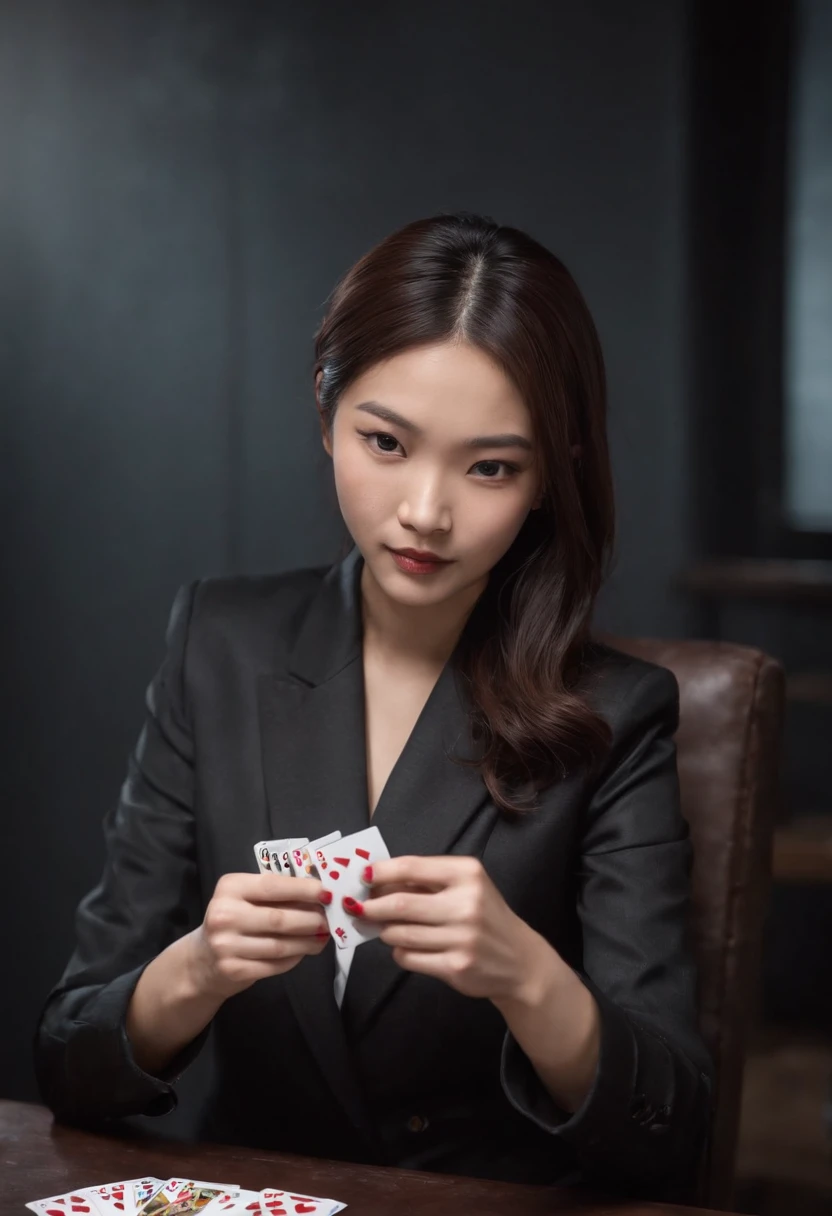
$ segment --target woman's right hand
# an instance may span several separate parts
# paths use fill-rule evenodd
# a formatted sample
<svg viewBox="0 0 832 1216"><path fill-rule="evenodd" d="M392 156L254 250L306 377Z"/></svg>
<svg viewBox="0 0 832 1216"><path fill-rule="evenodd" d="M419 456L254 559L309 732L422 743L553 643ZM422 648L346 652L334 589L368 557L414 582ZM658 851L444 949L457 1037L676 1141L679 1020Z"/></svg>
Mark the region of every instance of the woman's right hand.
<svg viewBox="0 0 832 1216"><path fill-rule="evenodd" d="M192 932L193 981L198 991L225 999L244 990L260 979L285 973L295 966L307 955L319 954L325 947L330 936L319 895L323 889L320 880L267 873L229 873L221 876L206 910L202 925Z"/></svg>

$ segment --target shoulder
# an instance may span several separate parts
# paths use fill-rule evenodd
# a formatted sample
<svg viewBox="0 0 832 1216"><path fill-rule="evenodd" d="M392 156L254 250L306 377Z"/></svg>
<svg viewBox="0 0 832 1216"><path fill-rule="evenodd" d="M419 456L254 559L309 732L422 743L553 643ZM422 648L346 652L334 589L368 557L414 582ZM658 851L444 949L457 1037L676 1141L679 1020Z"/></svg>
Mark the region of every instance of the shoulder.
<svg viewBox="0 0 832 1216"><path fill-rule="evenodd" d="M188 663L192 667L203 659L214 665L228 655L237 664L260 668L271 665L281 649L289 644L309 602L319 587L330 566L330 565L298 568L269 574L203 577L179 588L171 613L169 629L176 628L187 636Z"/></svg>
<svg viewBox="0 0 832 1216"><path fill-rule="evenodd" d="M652 722L659 721L672 734L677 729L679 712L679 686L676 676L670 669L615 648L594 638L585 650L576 685L591 706L610 725L614 741L630 736L634 730L645 728Z"/></svg>

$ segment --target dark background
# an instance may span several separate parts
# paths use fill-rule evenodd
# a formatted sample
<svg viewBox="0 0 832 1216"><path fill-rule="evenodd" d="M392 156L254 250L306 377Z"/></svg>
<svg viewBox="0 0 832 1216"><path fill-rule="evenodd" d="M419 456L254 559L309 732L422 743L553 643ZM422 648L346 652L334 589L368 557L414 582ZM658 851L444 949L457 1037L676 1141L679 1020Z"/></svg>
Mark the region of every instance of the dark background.
<svg viewBox="0 0 832 1216"><path fill-rule="evenodd" d="M327 459L321 448L311 380L312 338L332 286L360 254L402 223L437 211L467 208L526 229L561 256L577 277L598 323L607 359L620 532L618 564L599 604L598 625L623 634L694 636L714 627L673 581L700 554L776 554L788 541L777 524L782 150L789 26L786 5L636 0L303 4L104 0L1 0L0 9L0 483L3 510L2 849L6 875L0 947L13 968L0 993L0 1097L36 1099L29 1048L37 1014L72 949L71 911L98 877L104 856L100 822L117 792L142 721L144 689L162 656L165 621L178 585L197 576L278 571L333 561L342 532ZM772 921L769 1002L783 1016L804 1016L825 999L814 953L823 941L823 895L814 895L808 964L789 949L795 914L784 905ZM725 615L721 636L762 646L781 657L831 646L823 623L755 607ZM791 783L810 803L827 778L815 760L824 725L799 723ZM171 1133L185 1126L201 1083L200 1064L182 1080L180 1110L154 1124Z"/></svg>

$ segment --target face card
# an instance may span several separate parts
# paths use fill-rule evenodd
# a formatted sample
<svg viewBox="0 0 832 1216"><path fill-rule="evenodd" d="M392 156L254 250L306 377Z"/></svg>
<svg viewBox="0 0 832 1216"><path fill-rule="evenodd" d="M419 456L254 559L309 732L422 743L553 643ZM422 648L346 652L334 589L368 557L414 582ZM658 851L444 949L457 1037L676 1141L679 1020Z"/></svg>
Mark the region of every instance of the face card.
<svg viewBox="0 0 832 1216"><path fill-rule="evenodd" d="M213 1183L177 1178L171 1178L146 1201L138 1211L137 1216L180 1216L201 1211L211 1199L224 1191L238 1190L237 1184Z"/></svg>
<svg viewBox="0 0 832 1216"><path fill-rule="evenodd" d="M139 1208L159 1191L165 1184L165 1180L149 1178L134 1180L126 1184L132 1193L134 1212L138 1212Z"/></svg>
<svg viewBox="0 0 832 1216"><path fill-rule="evenodd" d="M361 878L364 866L391 857L377 826L371 826L331 844L317 848L315 854L318 873L324 888L332 893L332 902L323 907L331 933L339 949L355 946L380 935L382 928L381 924L366 922L360 917L352 917L343 909L342 902L345 895L363 902L370 890Z"/></svg>
<svg viewBox="0 0 832 1216"><path fill-rule="evenodd" d="M316 851L331 843L341 839L341 831L336 831L331 833L306 844L297 849L292 850L292 857L293 873L298 877L320 877L317 867Z"/></svg>
<svg viewBox="0 0 832 1216"><path fill-rule="evenodd" d="M147 1189L146 1199L151 1197L155 1190L164 1185L164 1180L151 1177L139 1179L133 1179L87 1188L99 1210L107 1216L135 1216L136 1206L133 1187L138 1184Z"/></svg>
<svg viewBox="0 0 832 1216"><path fill-rule="evenodd" d="M281 872L290 875L294 875L292 860L292 856L294 851L309 843L309 837L301 838L290 838L280 842L281 846L279 853L279 861L281 868Z"/></svg>
<svg viewBox="0 0 832 1216"><path fill-rule="evenodd" d="M259 871L263 873L267 872L282 873L283 869L280 860L281 852L288 842L285 838L276 840L258 842L254 847L254 852Z"/></svg>
<svg viewBox="0 0 832 1216"><path fill-rule="evenodd" d="M176 1194L158 1207L154 1206L156 1202L156 1197L150 1200L145 1210L146 1214L151 1207L155 1216L191 1216L202 1211L215 1197L223 1193L224 1187L195 1183L186 1183Z"/></svg>

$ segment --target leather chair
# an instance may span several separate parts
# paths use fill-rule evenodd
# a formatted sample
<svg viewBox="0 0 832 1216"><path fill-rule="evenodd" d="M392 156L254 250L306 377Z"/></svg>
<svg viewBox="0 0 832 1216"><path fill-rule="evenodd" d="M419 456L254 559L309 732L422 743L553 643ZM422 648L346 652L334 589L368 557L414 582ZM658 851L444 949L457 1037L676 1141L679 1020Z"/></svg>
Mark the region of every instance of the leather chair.
<svg viewBox="0 0 832 1216"><path fill-rule="evenodd" d="M756 1011L760 979L762 934L770 887L773 828L779 816L781 743L786 681L782 665L758 649L723 642L638 639L604 636L601 640L622 650L672 670L680 685L680 723L676 738L682 807L690 826L693 849L692 894L692 939L699 967L700 1027L713 1056L716 1072L711 1142L702 1167L699 1203L731 1210L747 1034Z"/></svg>

